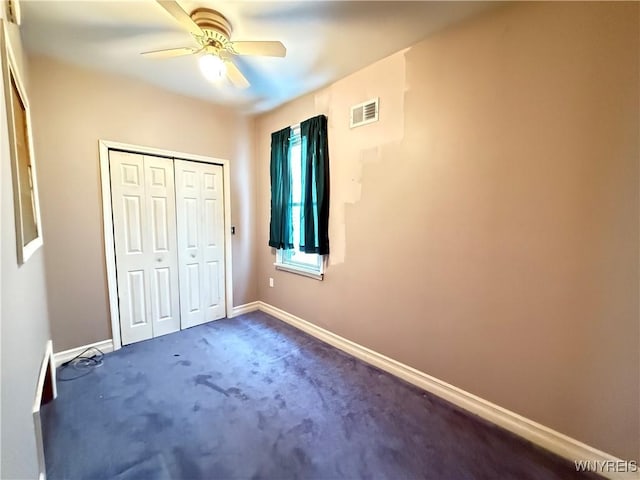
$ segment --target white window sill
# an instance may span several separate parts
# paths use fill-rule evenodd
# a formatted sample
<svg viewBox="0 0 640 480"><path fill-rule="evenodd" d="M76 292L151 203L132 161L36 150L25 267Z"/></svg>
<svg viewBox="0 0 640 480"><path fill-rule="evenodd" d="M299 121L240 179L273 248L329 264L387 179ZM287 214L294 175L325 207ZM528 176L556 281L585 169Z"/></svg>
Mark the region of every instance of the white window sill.
<svg viewBox="0 0 640 480"><path fill-rule="evenodd" d="M275 262L274 265L276 269L304 276L318 280L322 282L324 274L316 271L306 269L292 265L288 264L279 263Z"/></svg>

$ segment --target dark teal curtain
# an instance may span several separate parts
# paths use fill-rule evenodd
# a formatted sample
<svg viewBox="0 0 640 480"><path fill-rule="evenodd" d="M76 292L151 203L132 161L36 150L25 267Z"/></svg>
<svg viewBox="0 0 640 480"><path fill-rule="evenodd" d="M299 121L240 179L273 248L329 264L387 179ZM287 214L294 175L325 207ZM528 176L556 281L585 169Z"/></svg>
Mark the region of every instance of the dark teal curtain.
<svg viewBox="0 0 640 480"><path fill-rule="evenodd" d="M293 232L291 220L291 173L289 161L289 149L291 128L287 127L279 131L272 133L271 144L271 161L270 165L271 187L271 213L269 245L277 249L290 249L294 248L293 239Z"/></svg>
<svg viewBox="0 0 640 480"><path fill-rule="evenodd" d="M300 130L302 145L302 193L303 203L301 211L301 229L300 250L305 253L313 253L323 255L329 254L328 220L329 216L329 161L327 131L327 116L320 115L304 121L300 123Z"/></svg>

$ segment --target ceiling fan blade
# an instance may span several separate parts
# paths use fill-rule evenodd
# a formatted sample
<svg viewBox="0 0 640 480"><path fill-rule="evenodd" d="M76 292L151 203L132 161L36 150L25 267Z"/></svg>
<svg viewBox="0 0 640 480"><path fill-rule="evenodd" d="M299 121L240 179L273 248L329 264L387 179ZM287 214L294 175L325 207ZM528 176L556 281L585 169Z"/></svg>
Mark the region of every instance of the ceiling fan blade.
<svg viewBox="0 0 640 480"><path fill-rule="evenodd" d="M237 41L232 43L233 48L236 53L240 55L270 56L275 57L286 57L286 48L280 41Z"/></svg>
<svg viewBox="0 0 640 480"><path fill-rule="evenodd" d="M140 54L150 58L168 58L187 55L195 53L197 49L189 47L182 47L178 48L166 49L161 50L145 52Z"/></svg>
<svg viewBox="0 0 640 480"><path fill-rule="evenodd" d="M187 29L193 34L202 36L204 33L200 27L193 21L187 12L174 0L157 0L157 3L161 6L171 15Z"/></svg>
<svg viewBox="0 0 640 480"><path fill-rule="evenodd" d="M232 84L236 87L240 89L246 89L251 85L242 73L235 64L231 61L225 61L227 75Z"/></svg>

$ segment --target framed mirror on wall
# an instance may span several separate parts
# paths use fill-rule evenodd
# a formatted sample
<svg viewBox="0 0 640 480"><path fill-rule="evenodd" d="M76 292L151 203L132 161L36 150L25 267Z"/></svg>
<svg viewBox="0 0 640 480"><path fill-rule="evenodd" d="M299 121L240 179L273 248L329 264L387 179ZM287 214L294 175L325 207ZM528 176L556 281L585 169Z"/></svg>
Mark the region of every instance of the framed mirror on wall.
<svg viewBox="0 0 640 480"><path fill-rule="evenodd" d="M43 243L41 228L36 169L33 152L32 132L28 100L25 87L13 53L10 46L7 27L3 25L1 50L3 78L8 127L14 203L17 255L18 264L24 264Z"/></svg>

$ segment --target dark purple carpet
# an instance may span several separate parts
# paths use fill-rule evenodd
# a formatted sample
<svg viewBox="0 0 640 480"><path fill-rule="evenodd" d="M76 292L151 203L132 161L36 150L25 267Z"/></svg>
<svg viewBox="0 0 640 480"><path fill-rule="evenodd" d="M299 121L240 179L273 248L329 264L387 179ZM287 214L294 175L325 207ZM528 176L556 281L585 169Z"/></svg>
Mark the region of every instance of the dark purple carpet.
<svg viewBox="0 0 640 480"><path fill-rule="evenodd" d="M43 408L43 422L48 479L185 479L362 479L553 479L596 478L577 473L573 465L396 378L347 355L263 313L257 312L232 319L226 319L127 347L105 356L103 365L80 379L58 383L59 399ZM66 378L74 374L69 368L60 374Z"/></svg>

